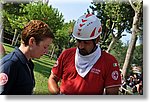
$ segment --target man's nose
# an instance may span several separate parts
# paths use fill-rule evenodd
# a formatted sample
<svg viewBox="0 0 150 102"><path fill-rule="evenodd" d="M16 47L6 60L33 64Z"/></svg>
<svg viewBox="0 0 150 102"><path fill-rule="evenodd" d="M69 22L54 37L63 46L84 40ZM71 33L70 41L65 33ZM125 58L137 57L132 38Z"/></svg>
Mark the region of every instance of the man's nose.
<svg viewBox="0 0 150 102"><path fill-rule="evenodd" d="M81 49L83 49L85 46L84 42L82 40L80 43L79 41L79 46L77 46Z"/></svg>

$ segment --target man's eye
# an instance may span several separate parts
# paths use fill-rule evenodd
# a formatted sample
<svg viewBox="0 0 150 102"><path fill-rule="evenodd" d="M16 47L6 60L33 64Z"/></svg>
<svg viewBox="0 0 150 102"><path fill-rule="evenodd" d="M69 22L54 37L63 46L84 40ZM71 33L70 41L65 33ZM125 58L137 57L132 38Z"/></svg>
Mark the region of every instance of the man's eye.
<svg viewBox="0 0 150 102"><path fill-rule="evenodd" d="M88 41L84 41L85 44L90 44L90 42Z"/></svg>

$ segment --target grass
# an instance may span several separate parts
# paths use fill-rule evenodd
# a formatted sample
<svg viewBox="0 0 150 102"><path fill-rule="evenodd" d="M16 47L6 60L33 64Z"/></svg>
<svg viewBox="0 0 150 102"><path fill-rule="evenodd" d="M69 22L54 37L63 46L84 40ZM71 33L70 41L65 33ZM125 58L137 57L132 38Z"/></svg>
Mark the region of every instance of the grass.
<svg viewBox="0 0 150 102"><path fill-rule="evenodd" d="M35 65L34 72L35 76L35 80L36 82L34 94L40 94L45 95L43 94L47 95L45 94L50 94L48 90L48 82L47 84L48 80L51 70L52 67L55 62L54 60L50 60L48 56L45 55L43 56L39 59L34 59L33 61Z"/></svg>
<svg viewBox="0 0 150 102"><path fill-rule="evenodd" d="M48 80L51 70L52 67L55 62L55 60L50 60L48 56L45 55L43 56L39 59L33 59L34 65L35 65L34 69L35 83L36 81L34 92L35 95L47 95L51 93L48 91ZM6 51L6 55L7 54L13 51L15 47L11 46L12 45L6 44L4 42L4 47Z"/></svg>

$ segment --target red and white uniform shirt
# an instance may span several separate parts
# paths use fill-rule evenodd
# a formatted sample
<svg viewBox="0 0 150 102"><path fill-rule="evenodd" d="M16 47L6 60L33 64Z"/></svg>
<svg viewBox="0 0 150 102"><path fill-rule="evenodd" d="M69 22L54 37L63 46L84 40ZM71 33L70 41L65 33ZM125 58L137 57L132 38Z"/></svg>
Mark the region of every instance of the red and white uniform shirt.
<svg viewBox="0 0 150 102"><path fill-rule="evenodd" d="M101 56L95 64L84 78L79 75L76 70L75 65L75 58L76 48L71 48L64 51L63 52L58 59L57 62L52 69L52 73L58 77L58 80L61 80L60 89L61 93L66 94L82 94L86 95L95 94L103 94L104 88L111 87L120 86L121 84L121 77L119 69L118 63L115 58L111 55L103 51L102 50Z"/></svg>

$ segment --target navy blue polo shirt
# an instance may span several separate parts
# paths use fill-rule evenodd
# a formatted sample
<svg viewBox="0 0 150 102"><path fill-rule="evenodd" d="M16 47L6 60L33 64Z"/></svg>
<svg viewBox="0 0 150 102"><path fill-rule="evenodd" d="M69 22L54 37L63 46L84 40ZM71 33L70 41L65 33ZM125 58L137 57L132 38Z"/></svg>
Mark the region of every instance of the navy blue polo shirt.
<svg viewBox="0 0 150 102"><path fill-rule="evenodd" d="M34 65L32 61L30 60L28 61L24 54L17 48L14 51L7 55L2 58L0 63L1 63L0 69L0 73L1 75L4 79L4 81L3 82L1 77L0 94L22 94L20 95L32 94L35 83L33 71Z"/></svg>

